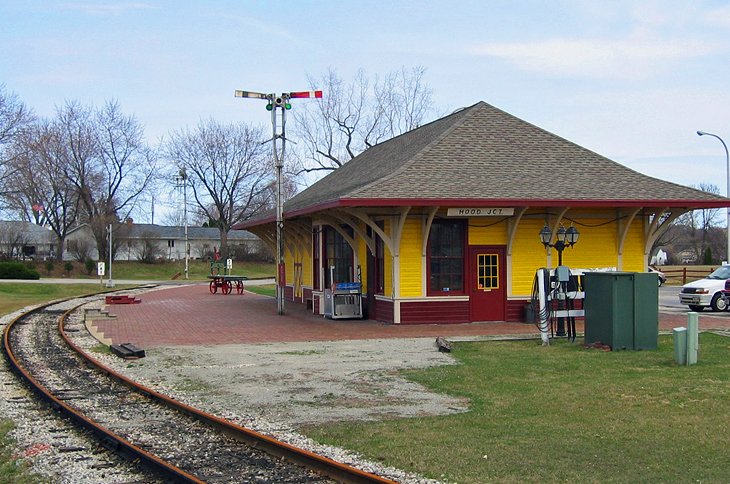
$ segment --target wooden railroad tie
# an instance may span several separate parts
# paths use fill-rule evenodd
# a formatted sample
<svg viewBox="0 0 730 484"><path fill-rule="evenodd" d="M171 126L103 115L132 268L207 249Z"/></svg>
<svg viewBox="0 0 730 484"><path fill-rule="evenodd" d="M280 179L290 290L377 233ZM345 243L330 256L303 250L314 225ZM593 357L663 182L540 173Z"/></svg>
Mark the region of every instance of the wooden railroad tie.
<svg viewBox="0 0 730 484"><path fill-rule="evenodd" d="M127 359L132 359L141 358L145 357L145 350L138 347L132 343L121 343L123 344L116 345L114 344L110 346L111 351L116 355L122 358Z"/></svg>

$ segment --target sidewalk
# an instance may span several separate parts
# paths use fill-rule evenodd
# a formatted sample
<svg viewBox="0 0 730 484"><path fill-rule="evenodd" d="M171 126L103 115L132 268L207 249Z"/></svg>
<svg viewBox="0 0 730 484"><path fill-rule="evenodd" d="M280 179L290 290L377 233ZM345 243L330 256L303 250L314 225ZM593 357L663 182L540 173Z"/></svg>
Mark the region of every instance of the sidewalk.
<svg viewBox="0 0 730 484"><path fill-rule="evenodd" d="M173 345L205 345L400 338L427 337L442 337L537 336L538 332L534 324L524 323L494 322L460 324L395 325L369 320L330 320L306 310L303 305L287 301L284 315L277 315L275 299L247 292L243 295L210 294L207 285L197 284L158 289L140 295L142 304L106 306L110 313L118 316L113 319L99 319L92 322L99 336L118 344L130 342L142 347ZM670 331L674 327L686 325L686 313L660 313L660 331ZM730 318L714 317L710 313L700 316L700 329L730 330ZM576 326L579 332L583 332L583 325L581 321Z"/></svg>

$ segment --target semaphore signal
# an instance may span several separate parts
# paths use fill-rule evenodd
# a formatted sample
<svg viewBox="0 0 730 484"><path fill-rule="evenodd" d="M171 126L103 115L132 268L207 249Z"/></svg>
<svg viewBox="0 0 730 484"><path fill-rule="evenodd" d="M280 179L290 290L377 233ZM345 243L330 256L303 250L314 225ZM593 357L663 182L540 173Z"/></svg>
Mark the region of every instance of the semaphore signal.
<svg viewBox="0 0 730 484"><path fill-rule="evenodd" d="M287 92L279 95L240 90L235 90L234 97L268 100L266 109L272 113L273 141L273 152L276 168L276 183L277 187L276 206L277 272L276 297L277 301L277 313L280 315L284 314L284 289L283 284L285 271L284 250L284 231L282 185L282 173L286 139L285 134L286 111L292 107L288 100L293 98L304 99L315 99L322 98L323 94L321 90ZM277 108L281 108L281 133L277 133L277 119L276 112ZM282 141L281 157L278 156L276 142L279 137Z"/></svg>

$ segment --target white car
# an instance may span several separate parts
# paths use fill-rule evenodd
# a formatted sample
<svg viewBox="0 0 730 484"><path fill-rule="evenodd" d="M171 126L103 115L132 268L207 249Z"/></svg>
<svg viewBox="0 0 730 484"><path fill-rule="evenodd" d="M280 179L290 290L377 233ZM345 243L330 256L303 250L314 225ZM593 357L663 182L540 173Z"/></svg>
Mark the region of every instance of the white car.
<svg viewBox="0 0 730 484"><path fill-rule="evenodd" d="M705 278L684 285L679 295L679 300L681 304L688 305L690 310L698 312L703 310L704 308L709 307L714 311L724 311L728 309L728 301L721 293L727 286L730 290L730 264L717 269Z"/></svg>

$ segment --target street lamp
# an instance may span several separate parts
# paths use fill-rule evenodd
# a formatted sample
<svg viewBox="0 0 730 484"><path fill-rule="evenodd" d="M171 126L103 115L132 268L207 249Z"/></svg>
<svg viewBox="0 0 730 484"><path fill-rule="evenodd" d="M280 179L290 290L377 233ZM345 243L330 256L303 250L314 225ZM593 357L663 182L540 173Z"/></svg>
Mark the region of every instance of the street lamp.
<svg viewBox="0 0 730 484"><path fill-rule="evenodd" d="M574 246L577 242L580 234L576 228L573 225L566 229L561 225L557 231L556 236L556 242L551 245L552 232L546 224L539 233L541 241L546 248L549 247L555 248L558 252L559 258L558 266L562 266L562 253L565 248Z"/></svg>
<svg viewBox="0 0 730 484"><path fill-rule="evenodd" d="M562 253L565 248L574 246L577 242L580 234L576 228L572 225L567 229L561 224L556 233L556 239L555 243L551 243L552 236L552 232L546 224L539 233L540 240L546 248L551 247L557 249L559 258L558 267L562 266ZM558 299L559 309L565 309L565 292L566 286L560 283L561 290L558 295ZM556 333L557 336L565 336L565 321L564 317L558 317L558 321ZM574 320L571 320L573 329L572 334L575 339L574 324ZM559 281L558 271L556 271L556 275ZM572 308L569 302L568 309Z"/></svg>
<svg viewBox="0 0 730 484"><path fill-rule="evenodd" d="M730 199L730 155L728 151L728 147L721 137L717 135L710 133L698 130L696 135L702 136L706 135L714 137L718 139L722 144L725 150L726 156L726 196ZM726 262L730 264L730 207L727 207L727 218L726 216L727 224L727 255Z"/></svg>

